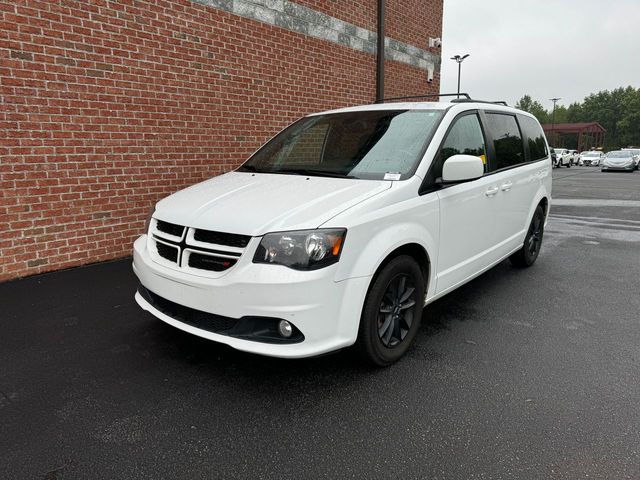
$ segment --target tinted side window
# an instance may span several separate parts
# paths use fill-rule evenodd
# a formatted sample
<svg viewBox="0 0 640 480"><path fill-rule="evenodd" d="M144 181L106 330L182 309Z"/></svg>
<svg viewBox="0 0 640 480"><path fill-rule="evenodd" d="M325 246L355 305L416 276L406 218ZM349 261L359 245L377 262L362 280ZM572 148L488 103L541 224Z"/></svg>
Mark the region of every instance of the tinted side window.
<svg viewBox="0 0 640 480"><path fill-rule="evenodd" d="M548 155L547 147L544 134L541 127L536 120L526 116L519 116L520 125L529 147L530 155L530 160L533 161L540 160L546 158Z"/></svg>
<svg viewBox="0 0 640 480"><path fill-rule="evenodd" d="M486 151L484 138L477 115L471 114L457 119L449 131L441 149L436 172L436 178L442 176L442 166L445 160L454 155L459 154L464 154L477 156L482 159L486 169Z"/></svg>
<svg viewBox="0 0 640 480"><path fill-rule="evenodd" d="M495 160L494 169L496 170L516 165L525 162L523 143L521 135L515 116L512 115L487 113L487 128L493 140L493 144L495 152Z"/></svg>

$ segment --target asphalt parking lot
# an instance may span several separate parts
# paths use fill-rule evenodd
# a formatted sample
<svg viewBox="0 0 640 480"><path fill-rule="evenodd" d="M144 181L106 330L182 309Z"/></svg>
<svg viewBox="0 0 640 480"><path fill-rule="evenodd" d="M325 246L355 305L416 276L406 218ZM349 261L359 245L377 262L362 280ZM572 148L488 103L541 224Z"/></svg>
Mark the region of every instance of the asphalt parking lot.
<svg viewBox="0 0 640 480"><path fill-rule="evenodd" d="M0 284L3 312L0 339L0 478L277 478L445 478L449 479L512 478L640 478L640 173L602 173L596 168L554 169L554 201L541 255L533 268L521 272L504 263L425 309L422 329L410 354L396 365L383 370L360 366L348 351L314 359L287 361L249 355L182 333L142 312L132 299L136 284L128 259Z"/></svg>

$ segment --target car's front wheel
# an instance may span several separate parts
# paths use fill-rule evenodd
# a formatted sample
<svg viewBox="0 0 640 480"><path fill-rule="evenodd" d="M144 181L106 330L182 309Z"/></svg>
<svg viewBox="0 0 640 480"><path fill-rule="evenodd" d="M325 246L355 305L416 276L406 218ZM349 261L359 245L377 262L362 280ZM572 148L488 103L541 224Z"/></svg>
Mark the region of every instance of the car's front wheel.
<svg viewBox="0 0 640 480"><path fill-rule="evenodd" d="M385 265L375 278L366 297L361 318L358 336L356 345L362 357L368 362L378 366L387 366L395 362L405 354L415 337L419 328L424 304L426 282L420 267L412 257L403 255L394 258Z"/></svg>
<svg viewBox="0 0 640 480"><path fill-rule="evenodd" d="M544 230L544 211L542 206L538 205L535 211L530 225L527 231L522 248L510 256L509 259L514 266L522 268L531 266L535 262L540 251Z"/></svg>

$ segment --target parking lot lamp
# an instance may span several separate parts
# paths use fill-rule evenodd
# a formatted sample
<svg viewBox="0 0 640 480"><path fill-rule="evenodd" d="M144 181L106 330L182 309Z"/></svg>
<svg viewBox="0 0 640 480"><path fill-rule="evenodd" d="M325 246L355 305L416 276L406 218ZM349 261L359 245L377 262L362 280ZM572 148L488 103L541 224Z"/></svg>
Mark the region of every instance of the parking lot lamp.
<svg viewBox="0 0 640 480"><path fill-rule="evenodd" d="M553 141L555 146L555 119L556 103L562 98L553 98L549 100L553 102L552 119L552 130L551 128L552 133L551 138L552 136L552 143Z"/></svg>
<svg viewBox="0 0 640 480"><path fill-rule="evenodd" d="M457 92L457 98L461 97L460 96L460 87L461 69L461 65L464 60L468 57L470 56L470 54L466 54L462 56L456 55L450 58L458 63L458 73Z"/></svg>

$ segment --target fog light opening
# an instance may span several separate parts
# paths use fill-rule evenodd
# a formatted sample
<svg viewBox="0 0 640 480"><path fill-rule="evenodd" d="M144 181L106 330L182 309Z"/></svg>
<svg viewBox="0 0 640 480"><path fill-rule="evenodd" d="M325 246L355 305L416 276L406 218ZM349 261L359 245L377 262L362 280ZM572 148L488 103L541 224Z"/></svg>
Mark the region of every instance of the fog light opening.
<svg viewBox="0 0 640 480"><path fill-rule="evenodd" d="M281 336L285 338L289 338L292 336L293 332L293 327L289 322L285 320L281 320L278 324L278 332Z"/></svg>

